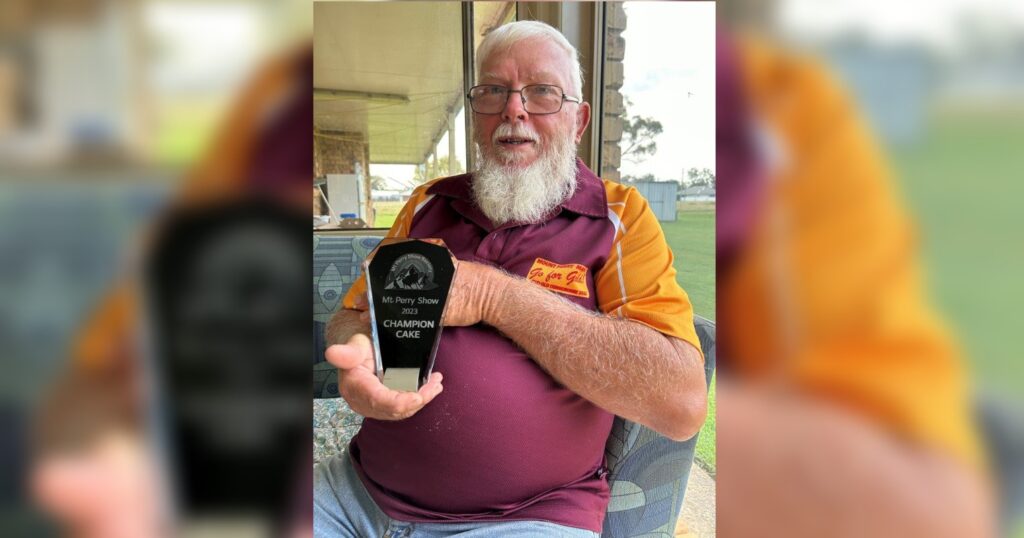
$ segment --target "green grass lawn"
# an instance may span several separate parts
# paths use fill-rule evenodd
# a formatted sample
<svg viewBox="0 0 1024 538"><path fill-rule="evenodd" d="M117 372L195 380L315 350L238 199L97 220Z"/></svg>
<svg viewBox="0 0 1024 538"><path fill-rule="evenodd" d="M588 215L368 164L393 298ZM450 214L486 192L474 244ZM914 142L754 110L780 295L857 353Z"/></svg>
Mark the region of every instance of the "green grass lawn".
<svg viewBox="0 0 1024 538"><path fill-rule="evenodd" d="M391 228L397 215L403 206L405 202L374 202L373 206L376 211L376 219L373 227L384 228Z"/></svg>
<svg viewBox="0 0 1024 538"><path fill-rule="evenodd" d="M1024 300L1024 243L1021 238L1024 222L1021 206L1024 192L1024 110L988 106L938 109L932 116L925 136L915 144L890 151L899 184L917 222L932 296L960 339L972 365L975 380L982 390L992 390L1018 396L1024 391L1024 341L1016 337L1021 329L1019 306ZM1011 523L1009 536L1024 538L1024 520Z"/></svg>
<svg viewBox="0 0 1024 538"><path fill-rule="evenodd" d="M661 222L667 241L675 257L674 264L677 274L677 280L687 293L694 308L695 314L715 321L715 212L713 208L705 206L695 209L689 209L685 204L679 204L683 209L678 211L676 222Z"/></svg>
<svg viewBox="0 0 1024 538"><path fill-rule="evenodd" d="M697 462L714 477L716 471L716 387L715 383L717 374L713 374L712 381L709 389L708 398L708 412L707 417L698 437L695 455Z"/></svg>
<svg viewBox="0 0 1024 538"><path fill-rule="evenodd" d="M1024 216L1021 206L1024 193L1024 110L947 108L933 114L924 137L912 146L895 149L890 153L902 192L910 206L919 231L932 297L961 339L981 385L1019 394L1024 387L1024 341L1014 337L1020 332L1019 306L1024 300L1024 243L1021 238Z"/></svg>
<svg viewBox="0 0 1024 538"><path fill-rule="evenodd" d="M153 140L154 159L157 164L175 166L186 166L197 161L209 147L217 128L224 119L225 110L229 105L225 98L220 99L178 100L160 103L155 110L157 126Z"/></svg>
<svg viewBox="0 0 1024 538"><path fill-rule="evenodd" d="M677 271L677 279L689 296L696 314L715 321L716 280L715 275L715 210L713 204L684 204L680 203L676 222L661 222L667 241L675 256L674 265ZM713 377L708 396L708 415L698 437L695 457L702 466L712 474L716 472L716 416L715 377Z"/></svg>

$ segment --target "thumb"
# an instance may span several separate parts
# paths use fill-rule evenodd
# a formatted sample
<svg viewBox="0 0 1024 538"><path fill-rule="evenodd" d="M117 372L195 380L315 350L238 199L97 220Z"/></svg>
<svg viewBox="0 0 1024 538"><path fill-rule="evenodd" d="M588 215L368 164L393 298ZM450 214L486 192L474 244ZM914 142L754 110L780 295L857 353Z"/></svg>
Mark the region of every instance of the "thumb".
<svg viewBox="0 0 1024 538"><path fill-rule="evenodd" d="M357 333L351 337L346 344L337 344L328 347L325 353L325 357L328 362L340 369L349 370L362 364L373 357L372 345L368 337L362 334Z"/></svg>

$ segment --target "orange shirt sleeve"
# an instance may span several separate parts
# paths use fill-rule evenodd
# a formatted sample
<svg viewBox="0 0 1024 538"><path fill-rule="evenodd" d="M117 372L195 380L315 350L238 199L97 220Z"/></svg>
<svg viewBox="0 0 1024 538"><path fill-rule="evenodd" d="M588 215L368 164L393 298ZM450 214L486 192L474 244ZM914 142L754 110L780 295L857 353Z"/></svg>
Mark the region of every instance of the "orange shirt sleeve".
<svg viewBox="0 0 1024 538"><path fill-rule="evenodd" d="M677 281L673 255L665 239L662 229L647 202L635 188L605 181L609 210L609 217L615 227L615 235L607 262L595 275L595 284L599 307L602 312L641 323L666 335L684 340L700 350L700 345L693 323L693 309L688 297Z"/></svg>
<svg viewBox="0 0 1024 538"><path fill-rule="evenodd" d="M854 105L821 67L806 59L779 54L750 42L743 50L746 83L757 114L779 150L768 197L745 250L726 281L720 282L718 323L728 332L729 361L738 375L781 375L801 391L843 405L898 436L944 451L971 463L981 462L980 442L971 414L970 394L962 354L925 296L916 236L884 159Z"/></svg>

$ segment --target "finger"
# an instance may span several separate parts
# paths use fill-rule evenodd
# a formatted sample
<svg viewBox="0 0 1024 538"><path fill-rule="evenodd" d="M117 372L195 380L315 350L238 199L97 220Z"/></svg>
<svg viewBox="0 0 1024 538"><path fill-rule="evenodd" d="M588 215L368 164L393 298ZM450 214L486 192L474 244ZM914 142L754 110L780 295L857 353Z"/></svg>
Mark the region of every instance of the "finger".
<svg viewBox="0 0 1024 538"><path fill-rule="evenodd" d="M443 389L442 383L443 377L440 372L435 372L430 375L427 382L420 388L418 392L422 397L424 406L435 398Z"/></svg>
<svg viewBox="0 0 1024 538"><path fill-rule="evenodd" d="M389 419L395 420L407 418L413 415L440 393L442 389L441 382L442 377L439 372L430 377L427 383L416 392L398 391L389 388L378 382L366 382L367 387L372 387L370 404L377 414Z"/></svg>
<svg viewBox="0 0 1024 538"><path fill-rule="evenodd" d="M364 364L373 357L372 346L366 336L358 333L351 337L346 344L338 344L329 346L325 352L325 358L333 365L344 370L349 370Z"/></svg>
<svg viewBox="0 0 1024 538"><path fill-rule="evenodd" d="M370 322L370 312L368 311L363 311L362 313L361 311L359 318L361 322L368 323Z"/></svg>
<svg viewBox="0 0 1024 538"><path fill-rule="evenodd" d="M429 403L438 395L442 392L443 388L441 382L443 376L439 373L435 373L430 376L427 383L422 386L417 392L400 392L390 391L396 394L388 394L388 397L393 398L392 402L388 402L389 410L396 419L408 418L417 412Z"/></svg>
<svg viewBox="0 0 1024 538"><path fill-rule="evenodd" d="M339 370L339 392L353 410L365 417L383 419L394 419L391 415L395 410L393 406L386 404L394 398L387 394L390 389L383 385L377 376L366 369L358 368L350 371Z"/></svg>
<svg viewBox="0 0 1024 538"><path fill-rule="evenodd" d="M364 310L368 308L369 304L368 297L366 293L358 294L354 299L354 305L357 309Z"/></svg>
<svg viewBox="0 0 1024 538"><path fill-rule="evenodd" d="M411 417L444 390L441 384L442 377L440 373L434 374L418 392L395 391L383 385L377 377L363 370L355 370L348 374L342 382L341 391L351 407L364 416L385 420L399 420Z"/></svg>
<svg viewBox="0 0 1024 538"><path fill-rule="evenodd" d="M369 403L382 388L386 389L375 374L368 369L360 368L349 370L339 370L339 391L345 399L351 403L356 402L365 402Z"/></svg>
<svg viewBox="0 0 1024 538"><path fill-rule="evenodd" d="M396 391L385 386L374 376L361 376L347 381L348 388L356 398L363 397L360 406L368 409L366 416L383 420L398 420L406 418L415 413L423 404L423 398L419 393Z"/></svg>
<svg viewBox="0 0 1024 538"><path fill-rule="evenodd" d="M346 344L358 347L365 355L372 357L373 355L373 347L369 337L367 335L360 333L354 333Z"/></svg>
<svg viewBox="0 0 1024 538"><path fill-rule="evenodd" d="M364 360L362 352L358 347L346 344L337 344L328 347L325 352L325 357L327 361L336 367L343 370L349 370L363 364Z"/></svg>

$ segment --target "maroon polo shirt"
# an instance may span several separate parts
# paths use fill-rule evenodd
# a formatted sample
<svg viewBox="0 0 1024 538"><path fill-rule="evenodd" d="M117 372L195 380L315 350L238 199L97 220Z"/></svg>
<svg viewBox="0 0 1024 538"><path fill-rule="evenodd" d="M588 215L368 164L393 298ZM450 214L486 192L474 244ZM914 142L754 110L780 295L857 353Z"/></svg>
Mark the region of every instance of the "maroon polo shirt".
<svg viewBox="0 0 1024 538"><path fill-rule="evenodd" d="M389 518L411 522L540 520L600 532L610 493L604 464L604 449L614 417L559 384L512 341L488 325L444 328L434 368L445 375L445 390L413 417L400 421L365 420L349 451L367 491ZM441 238L458 259L488 264L524 278L539 259L556 264L585 265L589 297L561 295L590 310L599 310L593 279L608 257L616 230L609 218L604 183L578 160L578 189L541 223L524 225L509 223L496 228L472 201L469 174L442 179L429 187L424 198L411 200L405 211L415 211L409 230L397 234L415 238Z"/></svg>

